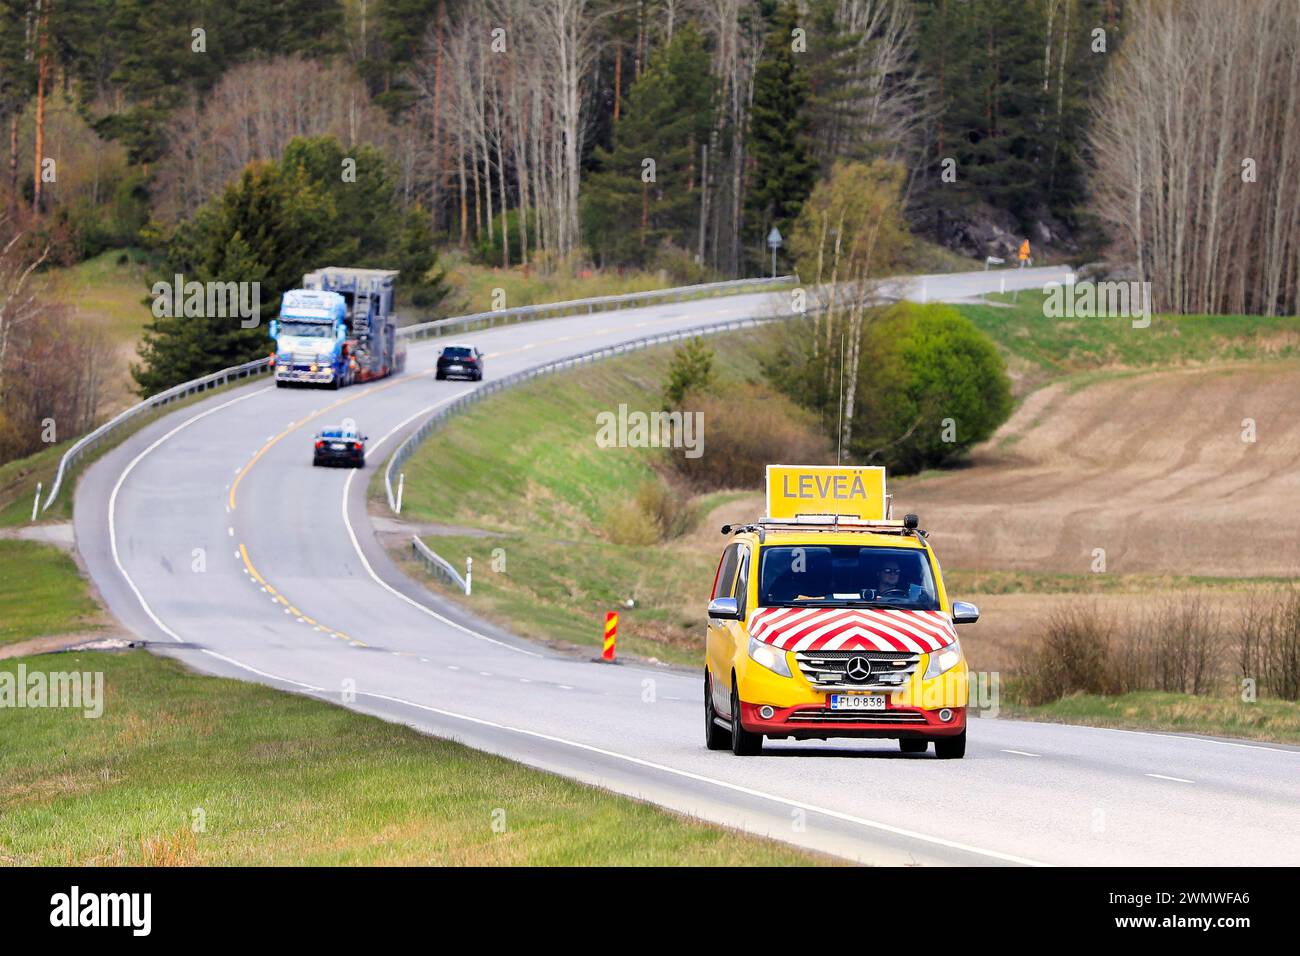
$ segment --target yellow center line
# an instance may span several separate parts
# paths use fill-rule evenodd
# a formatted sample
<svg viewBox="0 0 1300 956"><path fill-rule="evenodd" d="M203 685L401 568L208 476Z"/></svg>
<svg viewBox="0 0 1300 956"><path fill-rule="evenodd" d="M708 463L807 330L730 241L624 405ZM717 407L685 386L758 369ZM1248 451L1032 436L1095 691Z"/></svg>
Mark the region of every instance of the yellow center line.
<svg viewBox="0 0 1300 956"><path fill-rule="evenodd" d="M298 428L336 408L365 396L373 394L419 378L425 378L432 374L433 370L423 372L401 377L389 382L360 391L356 394L342 398L308 415L279 433L269 440L255 453L251 459L237 474L230 487L228 498L228 504L232 512L236 507L236 497L238 488L243 479L255 464L275 445Z"/></svg>
<svg viewBox="0 0 1300 956"><path fill-rule="evenodd" d="M302 614L297 608L289 605L287 601L277 593L276 600L288 607L291 613L302 618L305 622L314 626L319 626L331 636L350 641L350 637L344 633L320 624L314 619ZM267 588L269 592L274 591L269 584L252 563L245 545L240 542L239 549L240 557L249 573L257 582Z"/></svg>
<svg viewBox="0 0 1300 956"><path fill-rule="evenodd" d="M436 372L437 368L401 377L342 398L294 422L267 441L237 474L229 489L228 504L231 511L235 511L237 490L243 479L257 462L276 444L298 428L336 408L365 396L420 378L426 378ZM290 613L333 637L349 641L353 646L364 647L370 646L305 615L286 600L254 567L244 544L239 544L240 557L249 573L275 600L289 609ZM576 336L566 336L544 343L534 343L487 355L492 358L523 352L544 344L566 341ZM633 327L664 324L678 321L678 316L657 321L641 323ZM623 330L619 327L606 327L587 335L601 335Z"/></svg>

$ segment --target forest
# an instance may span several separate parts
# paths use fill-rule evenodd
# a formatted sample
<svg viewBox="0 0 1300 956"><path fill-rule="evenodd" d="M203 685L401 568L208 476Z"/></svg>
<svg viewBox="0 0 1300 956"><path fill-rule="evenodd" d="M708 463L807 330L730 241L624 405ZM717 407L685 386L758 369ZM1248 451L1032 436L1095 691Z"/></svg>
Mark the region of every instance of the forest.
<svg viewBox="0 0 1300 956"><path fill-rule="evenodd" d="M30 447L38 407L79 429L95 417L93 343L62 331L69 319L34 290L39 273L117 249L143 250L161 274L262 282L265 311L296 274L332 255L402 269L409 301L434 314L445 292L441 262L453 255L487 266L569 275L585 270L659 270L678 283L767 274L769 230L788 236L776 268L794 272L817 244L810 218L854 181L852 221L896 225L897 241L850 265L863 282L905 266L899 251L921 242L982 264L986 256L1009 257L1028 238L1038 260L1066 261L1099 274L1150 282L1156 310L1183 313L1295 314L1300 288L1300 4L1288 0L436 0L0 0L0 170L0 444ZM222 333L219 348L196 350L188 337L212 332L177 323L150 328L134 378L141 394L260 353L256 334Z"/></svg>

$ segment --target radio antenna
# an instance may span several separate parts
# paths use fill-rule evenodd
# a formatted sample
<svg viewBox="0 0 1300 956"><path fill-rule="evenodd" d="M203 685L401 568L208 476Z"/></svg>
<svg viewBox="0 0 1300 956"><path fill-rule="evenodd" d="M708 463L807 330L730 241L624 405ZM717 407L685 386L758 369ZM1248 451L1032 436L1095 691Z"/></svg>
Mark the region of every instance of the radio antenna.
<svg viewBox="0 0 1300 956"><path fill-rule="evenodd" d="M844 408L844 334L842 331L841 338L840 371L839 396L839 421L837 429L837 466L842 463L843 414Z"/></svg>

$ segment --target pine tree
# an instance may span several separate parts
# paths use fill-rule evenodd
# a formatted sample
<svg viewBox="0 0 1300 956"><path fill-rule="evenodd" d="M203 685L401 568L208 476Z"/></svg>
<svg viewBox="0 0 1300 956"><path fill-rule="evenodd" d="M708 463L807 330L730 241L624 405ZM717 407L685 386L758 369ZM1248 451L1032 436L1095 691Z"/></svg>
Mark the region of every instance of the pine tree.
<svg viewBox="0 0 1300 956"><path fill-rule="evenodd" d="M257 328L243 328L239 317L159 317L147 327L139 353L141 364L131 370L143 394L150 394L177 383L266 354L269 348L265 322L276 314L283 291L298 287L305 272L329 264L402 269L402 293L422 295L424 304L433 304L443 292L439 277L428 278L435 264L427 214L399 208L389 172L379 152L366 146L349 153L358 159L355 182L344 182L340 174L344 153L337 141L324 137L292 140L279 163L250 163L238 182L204 206L169 238L158 279L170 282L180 273L186 281L259 282L262 321Z"/></svg>
<svg viewBox="0 0 1300 956"><path fill-rule="evenodd" d="M766 259L765 237L774 224L787 236L816 179L816 164L810 145L811 116L809 108L810 86L806 53L794 51L794 32L801 26L796 5L789 0L776 11L755 75L749 138L753 171L746 197L747 235L759 263Z"/></svg>
<svg viewBox="0 0 1300 956"><path fill-rule="evenodd" d="M673 41L654 53L640 78L632 85L621 107L621 118L615 126L613 150L596 150L597 172L589 177L584 192L584 214L590 246L608 261L619 263L645 263L665 241L684 249L691 248L698 223L700 200L699 154L712 122L713 85L702 37L688 25L676 31Z"/></svg>

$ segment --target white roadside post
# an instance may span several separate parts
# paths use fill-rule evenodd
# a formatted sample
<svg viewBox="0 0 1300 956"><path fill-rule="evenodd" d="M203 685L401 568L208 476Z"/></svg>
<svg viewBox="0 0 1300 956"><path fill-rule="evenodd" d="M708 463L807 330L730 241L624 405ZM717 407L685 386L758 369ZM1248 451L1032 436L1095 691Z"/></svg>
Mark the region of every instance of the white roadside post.
<svg viewBox="0 0 1300 956"><path fill-rule="evenodd" d="M467 556L466 561L465 592L467 597L471 595L472 583L472 557Z"/></svg>
<svg viewBox="0 0 1300 956"><path fill-rule="evenodd" d="M30 520L34 522L37 518L38 511L42 488L42 483L38 481L36 488L35 497L33 503L32 511Z"/></svg>
<svg viewBox="0 0 1300 956"><path fill-rule="evenodd" d="M396 505L395 510L400 516L402 504L402 497L404 485L404 473L400 473L399 478L399 484L396 499Z"/></svg>

